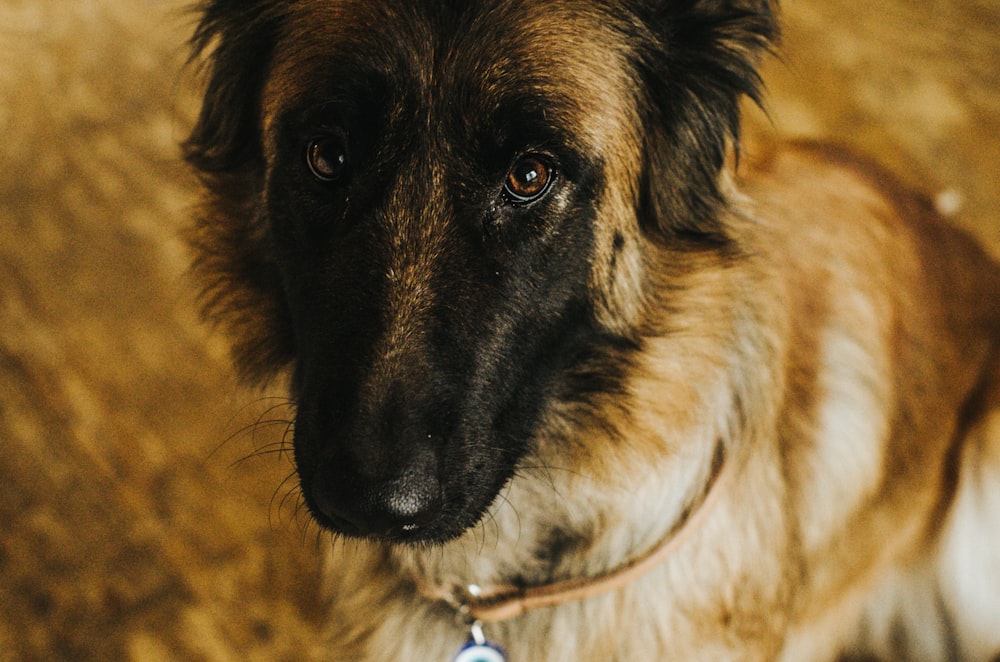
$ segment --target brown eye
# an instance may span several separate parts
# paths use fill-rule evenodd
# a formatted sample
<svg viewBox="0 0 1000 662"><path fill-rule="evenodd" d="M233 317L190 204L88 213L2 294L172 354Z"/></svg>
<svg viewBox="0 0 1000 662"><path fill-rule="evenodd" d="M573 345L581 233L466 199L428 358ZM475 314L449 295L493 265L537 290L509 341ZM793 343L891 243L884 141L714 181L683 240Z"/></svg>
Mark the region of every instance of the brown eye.
<svg viewBox="0 0 1000 662"><path fill-rule="evenodd" d="M539 199L546 194L554 177L553 167L542 157L533 155L528 155L519 159L508 172L504 186L504 192L512 202L521 203L532 202Z"/></svg>
<svg viewBox="0 0 1000 662"><path fill-rule="evenodd" d="M306 154L307 165L315 178L324 182L333 182L340 178L346 169L347 161L346 149L339 139L332 137L313 138L307 145Z"/></svg>

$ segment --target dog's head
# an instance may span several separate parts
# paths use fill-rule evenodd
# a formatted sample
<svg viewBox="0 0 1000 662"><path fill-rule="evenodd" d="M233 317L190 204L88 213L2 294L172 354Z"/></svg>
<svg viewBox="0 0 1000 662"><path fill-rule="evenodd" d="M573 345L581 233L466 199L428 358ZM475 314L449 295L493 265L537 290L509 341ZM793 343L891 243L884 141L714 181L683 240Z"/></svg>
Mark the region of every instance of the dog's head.
<svg viewBox="0 0 1000 662"><path fill-rule="evenodd" d="M647 292L651 265L682 263L693 252L728 251L717 178L738 129L740 97L757 94L756 56L775 32L772 3L765 0L569 0L565 1L213 0L205 3L195 47L208 52L208 88L199 120L186 146L186 157L202 174L209 195L193 238L209 311L233 330L237 360L246 375L258 379L290 366L297 405L294 449L304 497L319 523L343 534L411 541L446 541L478 522L558 411L586 426L589 400L615 391L649 328L645 310L659 302Z"/></svg>

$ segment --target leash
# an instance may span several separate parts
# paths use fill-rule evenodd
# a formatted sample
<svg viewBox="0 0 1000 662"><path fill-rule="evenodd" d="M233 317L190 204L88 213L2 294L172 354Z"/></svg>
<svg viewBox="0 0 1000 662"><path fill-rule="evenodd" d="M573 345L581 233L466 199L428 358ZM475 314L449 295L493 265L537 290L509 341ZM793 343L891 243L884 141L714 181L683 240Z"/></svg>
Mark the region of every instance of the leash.
<svg viewBox="0 0 1000 662"><path fill-rule="evenodd" d="M637 580L663 563L697 531L719 500L719 496L733 471L721 443L714 457L711 475L700 497L687 507L680 518L663 539L645 553L595 577L573 578L531 587L499 586L486 590L476 584L456 588L432 587L416 579L416 585L424 598L449 604L470 626L472 631L471 639L454 660L460 662L467 660L505 660L501 649L487 642L482 633L482 624L505 621L536 609L557 606L594 597L615 591ZM462 656L468 651L475 651L475 655Z"/></svg>

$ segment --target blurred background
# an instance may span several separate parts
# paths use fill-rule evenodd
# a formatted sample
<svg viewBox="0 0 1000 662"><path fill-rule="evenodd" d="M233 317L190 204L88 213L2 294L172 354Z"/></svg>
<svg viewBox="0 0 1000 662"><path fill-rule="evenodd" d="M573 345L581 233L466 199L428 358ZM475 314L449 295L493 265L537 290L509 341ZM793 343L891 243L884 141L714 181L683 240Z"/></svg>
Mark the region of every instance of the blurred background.
<svg viewBox="0 0 1000 662"><path fill-rule="evenodd" d="M186 222L196 183L178 160L178 147L197 112L197 80L184 64L193 18L174 0L0 0L0 576L0 660L322 660L323 597L318 579L323 538L298 512L291 463L278 451L289 413L278 387L253 391L237 386L228 365L225 344L199 321L179 230ZM1000 8L995 0L786 0L784 45L766 68L769 119L752 109L747 121L756 140L781 135L824 137L861 148L893 166L904 178L928 190L996 255L1000 256Z"/></svg>

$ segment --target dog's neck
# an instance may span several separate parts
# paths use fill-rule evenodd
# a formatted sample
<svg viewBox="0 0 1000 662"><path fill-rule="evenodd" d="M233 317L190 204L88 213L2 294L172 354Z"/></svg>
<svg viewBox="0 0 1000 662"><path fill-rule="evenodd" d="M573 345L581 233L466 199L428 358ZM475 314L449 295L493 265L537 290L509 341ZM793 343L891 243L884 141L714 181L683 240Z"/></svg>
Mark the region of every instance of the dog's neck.
<svg viewBox="0 0 1000 662"><path fill-rule="evenodd" d="M410 577L426 598L448 602L471 618L487 621L503 620L535 606L547 606L588 597L624 585L665 560L682 540L696 531L721 486L725 455L717 422L691 420L679 415L674 421L685 430L665 429L660 421L632 421L633 431L645 429L644 439L629 439L620 450L619 464L612 469L588 474L583 466L562 470L550 462L539 462L539 468L522 470L500 497L483 524L440 548L399 551L396 556L404 575ZM661 447L655 461L641 451L647 443ZM597 445L607 448L624 441L611 439ZM565 440L552 440L553 451ZM671 439L684 439L679 447ZM729 392L720 386L717 393Z"/></svg>
<svg viewBox="0 0 1000 662"><path fill-rule="evenodd" d="M717 501L732 471L727 459L724 445L720 441L717 445L709 479L703 491L684 511L673 527L656 545L609 570L595 575L584 575L547 583L528 586L507 585L484 588L476 584L460 587L429 584L418 576L414 581L424 598L443 602L451 606L460 617L474 623L493 623L511 619L533 609L557 606L598 596L621 588L637 580L663 563L681 547L688 538L694 535Z"/></svg>

